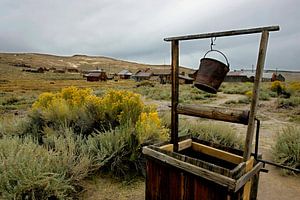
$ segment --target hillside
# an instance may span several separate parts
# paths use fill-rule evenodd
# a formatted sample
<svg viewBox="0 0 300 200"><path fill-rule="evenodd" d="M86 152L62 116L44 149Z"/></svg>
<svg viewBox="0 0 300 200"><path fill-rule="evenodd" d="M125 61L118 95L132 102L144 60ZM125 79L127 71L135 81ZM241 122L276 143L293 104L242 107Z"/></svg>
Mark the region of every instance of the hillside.
<svg viewBox="0 0 300 200"><path fill-rule="evenodd" d="M4 64L8 64L12 66L29 66L33 68L42 67L51 68L49 67L54 67L58 69L69 68L77 68L80 70L97 69L103 69L110 73L116 73L124 69L128 69L134 72L141 69L151 68L156 69L165 69L170 67L167 65L156 65L142 64L138 63L119 60L107 57L99 56L73 55L75 56L60 56L43 54L27 53L0 53L0 63ZM181 66L180 72L183 71L189 73L194 70L186 68Z"/></svg>

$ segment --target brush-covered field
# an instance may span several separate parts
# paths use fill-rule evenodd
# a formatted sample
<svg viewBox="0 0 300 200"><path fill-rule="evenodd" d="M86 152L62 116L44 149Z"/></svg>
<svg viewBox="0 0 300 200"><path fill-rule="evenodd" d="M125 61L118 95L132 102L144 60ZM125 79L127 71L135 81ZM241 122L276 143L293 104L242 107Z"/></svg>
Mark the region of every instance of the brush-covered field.
<svg viewBox="0 0 300 200"><path fill-rule="evenodd" d="M46 72L42 74L23 72L20 67L0 63L0 199L144 199L145 160L141 152L142 146L162 141L169 140L170 126L170 110L171 86L147 81L138 84L132 80L125 80L98 82L88 82L78 73L69 73L61 74ZM260 151L266 159L272 160L285 165L300 169L300 82L295 80L284 83L279 82L267 83L262 83L258 115L262 122L260 146ZM243 148L246 130L246 126L195 118L180 116L180 135L190 134L200 138L236 148ZM191 85L180 85L180 102L224 106L236 108L249 109L252 92L252 83L223 83L218 94L214 95L200 91ZM259 199L297 199L300 194L300 183L299 176L268 166L270 173L262 175L259 190Z"/></svg>

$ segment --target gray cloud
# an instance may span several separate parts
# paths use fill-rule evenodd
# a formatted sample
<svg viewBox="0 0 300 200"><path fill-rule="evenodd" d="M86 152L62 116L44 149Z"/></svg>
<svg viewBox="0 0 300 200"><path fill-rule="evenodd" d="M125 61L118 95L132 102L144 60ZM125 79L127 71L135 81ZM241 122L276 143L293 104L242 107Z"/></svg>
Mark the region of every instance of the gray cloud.
<svg viewBox="0 0 300 200"><path fill-rule="evenodd" d="M300 26L298 22L300 15L298 11L300 4L298 0L279 1L275 0L242 0L238 1L228 0L179 0L175 1L169 0L162 1L156 0L123 0L119 1L113 0L74 0L70 1L62 0L41 1L37 0L1 0L0 5L0 52L35 52L65 55L79 54L102 55L139 62L154 64L170 63L170 44L163 41L164 37L188 34L236 29L270 25L281 25L281 31L270 34L266 66L269 70L276 68L285 69L300 70L300 58L299 54L300 50ZM217 38L215 48L224 51L228 57L233 68L248 67L256 63L259 40L259 35L250 35L221 38ZM189 41L180 43L180 64L186 66L197 68L200 59L209 47L210 40L203 40Z"/></svg>

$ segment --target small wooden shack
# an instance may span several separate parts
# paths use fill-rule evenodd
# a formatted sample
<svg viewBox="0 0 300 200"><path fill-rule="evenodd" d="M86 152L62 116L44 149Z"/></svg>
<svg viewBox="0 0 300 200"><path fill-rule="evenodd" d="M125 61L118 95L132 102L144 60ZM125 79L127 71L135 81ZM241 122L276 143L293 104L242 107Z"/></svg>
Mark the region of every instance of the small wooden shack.
<svg viewBox="0 0 300 200"><path fill-rule="evenodd" d="M273 73L272 77L272 81L271 79L272 83L274 81L278 81L285 82L285 77L281 74L279 74Z"/></svg>
<svg viewBox="0 0 300 200"><path fill-rule="evenodd" d="M79 70L76 68L67 68L66 71L70 73L79 73Z"/></svg>
<svg viewBox="0 0 300 200"><path fill-rule="evenodd" d="M107 80L107 76L105 72L98 72L96 73L90 73L85 76L87 79L87 81L93 82L94 81L105 81Z"/></svg>
<svg viewBox="0 0 300 200"><path fill-rule="evenodd" d="M254 82L255 72L248 71L242 70L238 71L232 71L228 72L224 80L224 82ZM273 73L263 73L261 79L262 82L270 82L276 80L276 75Z"/></svg>
<svg viewBox="0 0 300 200"><path fill-rule="evenodd" d="M149 80L153 74L152 70L149 68L145 69L147 70L140 70L135 73L136 74L132 76L135 81L139 82L145 80Z"/></svg>
<svg viewBox="0 0 300 200"><path fill-rule="evenodd" d="M133 74L132 72L126 69L123 70L118 73L117 74L120 80L121 79L130 79Z"/></svg>
<svg viewBox="0 0 300 200"><path fill-rule="evenodd" d="M161 85L162 84L171 83L171 69L169 68L165 68L167 69L154 69L153 72L154 70L153 76L159 77L158 78L158 79Z"/></svg>
<svg viewBox="0 0 300 200"><path fill-rule="evenodd" d="M190 77L183 75L179 75L179 84L193 84L193 81L194 79Z"/></svg>
<svg viewBox="0 0 300 200"><path fill-rule="evenodd" d="M22 70L22 71L34 73L44 73L45 71L45 69L41 67L37 68L27 68Z"/></svg>
<svg viewBox="0 0 300 200"><path fill-rule="evenodd" d="M65 73L65 69L56 69L52 72L55 73Z"/></svg>

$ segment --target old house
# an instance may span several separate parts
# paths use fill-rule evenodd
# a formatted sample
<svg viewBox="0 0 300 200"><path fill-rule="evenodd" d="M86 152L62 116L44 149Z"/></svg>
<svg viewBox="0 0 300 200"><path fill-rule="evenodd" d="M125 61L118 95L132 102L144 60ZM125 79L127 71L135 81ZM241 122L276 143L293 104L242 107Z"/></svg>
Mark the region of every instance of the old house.
<svg viewBox="0 0 300 200"><path fill-rule="evenodd" d="M240 70L242 71L232 71L228 72L224 80L224 82L254 82L255 76L255 72ZM261 81L264 82L269 82L273 81L274 77L273 73L263 73L262 76Z"/></svg>
<svg viewBox="0 0 300 200"><path fill-rule="evenodd" d="M158 77L158 79L161 85L162 84L171 83L171 69L167 68L169 69L159 69L154 71L154 76Z"/></svg>
<svg viewBox="0 0 300 200"><path fill-rule="evenodd" d="M66 71L70 73L79 73L79 70L76 68L67 68Z"/></svg>
<svg viewBox="0 0 300 200"><path fill-rule="evenodd" d="M116 74L114 73L111 73L107 74L107 80L114 80L114 79L116 76Z"/></svg>
<svg viewBox="0 0 300 200"><path fill-rule="evenodd" d="M179 84L193 84L193 81L194 79L188 76L183 75L179 75L178 79L179 77Z"/></svg>
<svg viewBox="0 0 300 200"><path fill-rule="evenodd" d="M130 79L133 74L132 72L126 69L123 70L118 73L117 74L120 80L121 79Z"/></svg>
<svg viewBox="0 0 300 200"><path fill-rule="evenodd" d="M65 69L56 69L52 72L55 73L65 73Z"/></svg>
<svg viewBox="0 0 300 200"><path fill-rule="evenodd" d="M38 68L31 68L23 69L22 71L34 73L44 73L45 69L44 71L44 68L40 67Z"/></svg>
<svg viewBox="0 0 300 200"><path fill-rule="evenodd" d="M188 76L194 79L194 81L197 75L198 71L199 70L196 70L188 74Z"/></svg>
<svg viewBox="0 0 300 200"><path fill-rule="evenodd" d="M243 73L243 71L231 71L229 72L228 72L224 80L224 82L249 82L249 79L246 74Z"/></svg>
<svg viewBox="0 0 300 200"><path fill-rule="evenodd" d="M90 73L84 76L88 79L86 80L92 82L95 81L105 81L107 80L107 76L105 72L98 72L94 73Z"/></svg>
<svg viewBox="0 0 300 200"><path fill-rule="evenodd" d="M272 83L274 81L279 81L284 82L285 81L285 77L281 74L279 74L273 73L272 77L272 81L271 79Z"/></svg>
<svg viewBox="0 0 300 200"><path fill-rule="evenodd" d="M135 73L136 74L132 76L135 81L139 82L145 80L149 80L153 74L152 70L149 68L145 69L147 70L140 70Z"/></svg>

